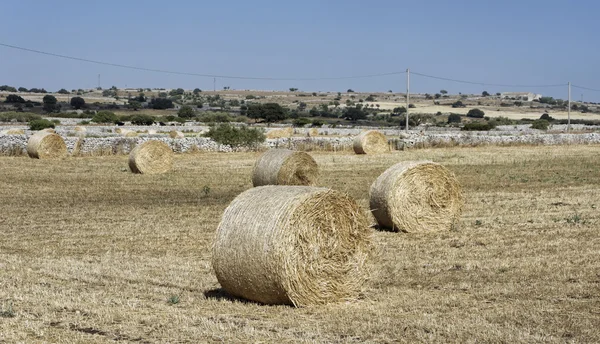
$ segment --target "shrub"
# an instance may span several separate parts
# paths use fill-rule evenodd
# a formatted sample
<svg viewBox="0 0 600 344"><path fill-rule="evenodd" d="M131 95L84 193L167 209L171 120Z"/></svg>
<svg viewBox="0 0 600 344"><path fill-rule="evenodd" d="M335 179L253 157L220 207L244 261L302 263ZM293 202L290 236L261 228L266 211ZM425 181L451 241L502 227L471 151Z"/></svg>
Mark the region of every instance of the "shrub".
<svg viewBox="0 0 600 344"><path fill-rule="evenodd" d="M539 120L535 120L531 125L531 127L532 129L547 130L549 126L549 122L547 120L541 119L537 119Z"/></svg>
<svg viewBox="0 0 600 344"><path fill-rule="evenodd" d="M154 109L164 109L173 108L174 106L172 100L165 98L153 98L150 103L150 107Z"/></svg>
<svg viewBox="0 0 600 344"><path fill-rule="evenodd" d="M199 117L198 121L206 123L225 123L232 122L233 118L226 113L222 112L215 112L211 113L206 113Z"/></svg>
<svg viewBox="0 0 600 344"><path fill-rule="evenodd" d="M461 122L461 118L460 114L457 114L453 113L448 116L448 120L447 123L459 123Z"/></svg>
<svg viewBox="0 0 600 344"><path fill-rule="evenodd" d="M311 126L314 127L322 127L324 123L322 120L317 119L313 119L311 122Z"/></svg>
<svg viewBox="0 0 600 344"><path fill-rule="evenodd" d="M79 109L85 106L85 101L83 98L79 97L73 97L72 99L71 97L70 105L74 107L75 109Z"/></svg>
<svg viewBox="0 0 600 344"><path fill-rule="evenodd" d="M463 102L459 100L455 102L452 105L453 108L461 108L466 106L462 103Z"/></svg>
<svg viewBox="0 0 600 344"><path fill-rule="evenodd" d="M541 121L542 120L545 120L549 122L554 120L555 119L548 114L549 113L544 113L544 114L540 116Z"/></svg>
<svg viewBox="0 0 600 344"><path fill-rule="evenodd" d="M5 101L5 103L25 103L25 100L20 96L13 94L9 94L11 95L8 95Z"/></svg>
<svg viewBox="0 0 600 344"><path fill-rule="evenodd" d="M477 118L482 118L486 115L485 114L482 110L476 108L474 109L469 110L466 116L468 117Z"/></svg>
<svg viewBox="0 0 600 344"><path fill-rule="evenodd" d="M216 126L211 126L208 132L203 136L208 137L218 143L235 147L246 146L251 147L255 147L264 142L266 138L262 129L248 128L246 125L239 128L233 126L229 124L221 124Z"/></svg>
<svg viewBox="0 0 600 344"><path fill-rule="evenodd" d="M471 123L466 123L461 130L466 131L486 131L490 130L494 128L493 124L489 122L469 122Z"/></svg>
<svg viewBox="0 0 600 344"><path fill-rule="evenodd" d="M71 93L67 90L63 88L61 89L56 93L63 94L69 94Z"/></svg>
<svg viewBox="0 0 600 344"><path fill-rule="evenodd" d="M195 117L195 113L192 107L187 105L183 106L178 110L178 116L182 118L191 118Z"/></svg>
<svg viewBox="0 0 600 344"><path fill-rule="evenodd" d="M152 125L154 122L154 117L147 115L143 114L139 114L132 117L131 118L131 123L135 125Z"/></svg>
<svg viewBox="0 0 600 344"><path fill-rule="evenodd" d="M99 123L114 123L118 121L118 118L116 114L112 112L108 111L100 111L94 115L91 120L92 122Z"/></svg>
<svg viewBox="0 0 600 344"><path fill-rule="evenodd" d="M39 120L34 120L30 122L29 127L30 125L30 130L42 130L48 128L55 128L55 123L46 119L37 119Z"/></svg>
<svg viewBox="0 0 600 344"><path fill-rule="evenodd" d="M416 108L416 106L415 105L411 103L411 105L410 103L408 107L411 108Z"/></svg>
<svg viewBox="0 0 600 344"><path fill-rule="evenodd" d="M13 121L20 122L28 122L41 119L41 116L33 113L21 112L1 112L0 115L0 122L9 122Z"/></svg>
<svg viewBox="0 0 600 344"><path fill-rule="evenodd" d="M28 92L28 89L23 87L19 87L18 90L20 92Z"/></svg>
<svg viewBox="0 0 600 344"><path fill-rule="evenodd" d="M293 126L298 127L302 127L312 122L308 119L303 117L300 118L298 118L293 121Z"/></svg>

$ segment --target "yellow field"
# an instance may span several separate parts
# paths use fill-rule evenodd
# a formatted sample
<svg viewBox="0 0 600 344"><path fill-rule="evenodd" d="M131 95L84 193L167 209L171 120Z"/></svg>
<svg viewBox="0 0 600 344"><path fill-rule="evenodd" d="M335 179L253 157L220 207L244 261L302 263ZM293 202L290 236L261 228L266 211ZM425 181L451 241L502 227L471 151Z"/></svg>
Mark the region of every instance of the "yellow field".
<svg viewBox="0 0 600 344"><path fill-rule="evenodd" d="M458 230L434 234L374 233L383 274L369 284L366 297L353 303L301 308L264 305L233 299L220 289L210 265L211 243L222 212L235 196L251 187L250 171L258 153L205 153L176 155L174 172L164 175L134 175L127 170L127 156L81 157L52 162L21 157L0 157L0 343L29 342L93 343L124 342L156 343L241 342L518 342L529 343L600 342L600 158L600 146L554 146L450 148L412 150L377 156L358 156L347 153L311 153L322 168L321 185L344 191L357 199L367 212L369 186L380 173L397 161L431 159L453 169L463 186L467 204Z"/></svg>

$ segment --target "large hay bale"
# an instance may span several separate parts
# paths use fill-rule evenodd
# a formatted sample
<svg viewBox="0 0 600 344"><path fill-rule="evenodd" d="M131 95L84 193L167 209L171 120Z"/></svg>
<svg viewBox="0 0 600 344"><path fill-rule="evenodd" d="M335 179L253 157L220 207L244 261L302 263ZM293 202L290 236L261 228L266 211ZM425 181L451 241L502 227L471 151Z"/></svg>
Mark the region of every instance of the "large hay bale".
<svg viewBox="0 0 600 344"><path fill-rule="evenodd" d="M408 161L396 164L382 173L372 185L370 191L370 208L380 227L407 232L429 232L449 230L456 224L459 219L464 201L461 190L461 186L453 173L441 165L430 161Z"/></svg>
<svg viewBox="0 0 600 344"><path fill-rule="evenodd" d="M185 136L182 132L174 130L169 133L170 138L176 139L180 139L185 137Z"/></svg>
<svg viewBox="0 0 600 344"><path fill-rule="evenodd" d="M0 133L4 135L24 135L25 133L23 129L6 129L8 130L4 130L1 132Z"/></svg>
<svg viewBox="0 0 600 344"><path fill-rule="evenodd" d="M266 133L266 138L270 139L283 138L288 138L292 136L293 134L293 129L290 127L282 129L275 129L271 130Z"/></svg>
<svg viewBox="0 0 600 344"><path fill-rule="evenodd" d="M49 159L62 157L67 154L67 147L62 137L54 133L40 131L30 137L26 149L29 157L40 159Z"/></svg>
<svg viewBox="0 0 600 344"><path fill-rule="evenodd" d="M129 165L130 169L133 173L148 174L156 174L165 173L171 170L173 165L173 151L166 143L155 140L150 140L138 145L130 152L129 159Z"/></svg>
<svg viewBox="0 0 600 344"><path fill-rule="evenodd" d="M378 131L374 130L369 130L362 133L355 137L353 144L353 149L356 154L378 154L383 153L389 151L388 141L385 135Z"/></svg>
<svg viewBox="0 0 600 344"><path fill-rule="evenodd" d="M232 295L267 304L291 304L298 306L352 300L359 295L370 272L366 265L371 253L371 232L364 214L353 199L342 193L324 188L301 186L264 186L251 189L237 196L225 211L216 233L212 262L217 278L223 289Z"/></svg>
<svg viewBox="0 0 600 344"><path fill-rule="evenodd" d="M261 155L256 162L254 167L252 180L254 186L273 185L315 185L319 174L318 166L314 159L308 154L304 152L297 152L285 149L271 149Z"/></svg>

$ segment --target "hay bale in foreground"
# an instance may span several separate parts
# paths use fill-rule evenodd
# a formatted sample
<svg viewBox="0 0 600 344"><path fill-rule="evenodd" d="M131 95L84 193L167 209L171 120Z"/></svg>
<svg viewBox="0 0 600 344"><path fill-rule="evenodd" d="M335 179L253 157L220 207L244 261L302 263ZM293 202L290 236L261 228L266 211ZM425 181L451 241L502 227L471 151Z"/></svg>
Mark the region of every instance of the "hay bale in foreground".
<svg viewBox="0 0 600 344"><path fill-rule="evenodd" d="M151 140L138 145L130 152L129 159L129 165L130 169L133 173L148 174L156 174L165 173L171 170L173 165L173 151L166 143L155 140Z"/></svg>
<svg viewBox="0 0 600 344"><path fill-rule="evenodd" d="M378 131L374 130L369 130L362 133L355 137L353 144L353 149L356 154L378 154L388 152L389 148L388 141L385 135Z"/></svg>
<svg viewBox="0 0 600 344"><path fill-rule="evenodd" d="M30 137L26 149L29 157L40 159L49 159L62 157L67 155L67 147L62 137L57 134L49 132L40 131Z"/></svg>
<svg viewBox="0 0 600 344"><path fill-rule="evenodd" d="M185 137L185 136L182 132L173 130L169 134L170 138L176 139L180 139Z"/></svg>
<svg viewBox="0 0 600 344"><path fill-rule="evenodd" d="M25 133L23 129L6 129L8 130L4 130L1 132L0 133L4 135L24 135Z"/></svg>
<svg viewBox="0 0 600 344"><path fill-rule="evenodd" d="M267 304L291 304L298 306L353 300L359 295L370 272L366 265L372 252L371 233L366 217L353 199L346 195L329 189L303 186L264 186L251 189L237 196L225 211L216 233L212 262L218 281L225 290L232 295Z"/></svg>
<svg viewBox="0 0 600 344"><path fill-rule="evenodd" d="M304 152L297 152L285 149L271 149L261 155L255 164L252 179L254 186L273 185L307 185L305 186L315 185L319 174L318 166L314 159L308 154Z"/></svg>
<svg viewBox="0 0 600 344"><path fill-rule="evenodd" d="M408 161L396 164L381 174L372 185L370 191L370 208L380 227L407 232L429 232L449 230L458 222L464 202L460 184L453 173L441 165L430 161Z"/></svg>

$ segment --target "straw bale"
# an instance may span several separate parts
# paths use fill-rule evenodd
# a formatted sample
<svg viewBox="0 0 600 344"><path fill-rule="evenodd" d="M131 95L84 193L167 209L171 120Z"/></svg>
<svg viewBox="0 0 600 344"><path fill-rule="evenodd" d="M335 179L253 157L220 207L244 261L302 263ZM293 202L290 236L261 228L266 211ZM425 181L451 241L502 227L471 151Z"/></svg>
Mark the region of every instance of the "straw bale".
<svg viewBox="0 0 600 344"><path fill-rule="evenodd" d="M6 135L24 135L25 133L23 129L6 129L8 130L4 130L1 132L0 133Z"/></svg>
<svg viewBox="0 0 600 344"><path fill-rule="evenodd" d="M464 202L460 184L453 173L442 165L428 161L406 161L394 165L380 175L372 185L370 191L370 208L380 227L397 231L412 232L429 232L450 230L459 220Z"/></svg>
<svg viewBox="0 0 600 344"><path fill-rule="evenodd" d="M389 148L388 141L385 135L378 131L374 130L369 130L362 133L355 137L353 144L353 149L356 154L378 154L388 152Z"/></svg>
<svg viewBox="0 0 600 344"><path fill-rule="evenodd" d="M81 126L77 126L74 128L74 132L75 131L82 133L86 132L88 130L85 127Z"/></svg>
<svg viewBox="0 0 600 344"><path fill-rule="evenodd" d="M308 136L313 137L318 136L319 134L319 133L318 129L314 128L311 128L309 131Z"/></svg>
<svg viewBox="0 0 600 344"><path fill-rule="evenodd" d="M184 138L185 136L182 132L173 130L173 131L170 132L169 135L171 138L176 139Z"/></svg>
<svg viewBox="0 0 600 344"><path fill-rule="evenodd" d="M130 152L129 159L129 165L130 169L133 173L148 174L156 174L165 173L171 170L173 165L173 151L166 143L155 140L150 140L138 145Z"/></svg>
<svg viewBox="0 0 600 344"><path fill-rule="evenodd" d="M273 185L315 185L319 174L319 169L317 164L313 158L308 154L304 152L300 152L283 149L271 149L262 154L256 162L254 167L252 179L254 186Z"/></svg>
<svg viewBox="0 0 600 344"><path fill-rule="evenodd" d="M40 131L30 137L26 148L29 157L40 159L50 159L62 157L67 154L67 147L62 137L57 134L49 132Z"/></svg>
<svg viewBox="0 0 600 344"><path fill-rule="evenodd" d="M266 133L266 137L270 139L281 138L288 138L292 136L293 134L293 130L290 126L286 128L280 129L273 129L269 131Z"/></svg>
<svg viewBox="0 0 600 344"><path fill-rule="evenodd" d="M372 256L371 232L364 214L353 199L342 193L324 188L301 186L263 186L248 190L236 197L225 211L216 233L212 262L218 281L225 290L232 295L267 304L291 304L298 306L353 300L359 296L370 274L367 264Z"/></svg>

